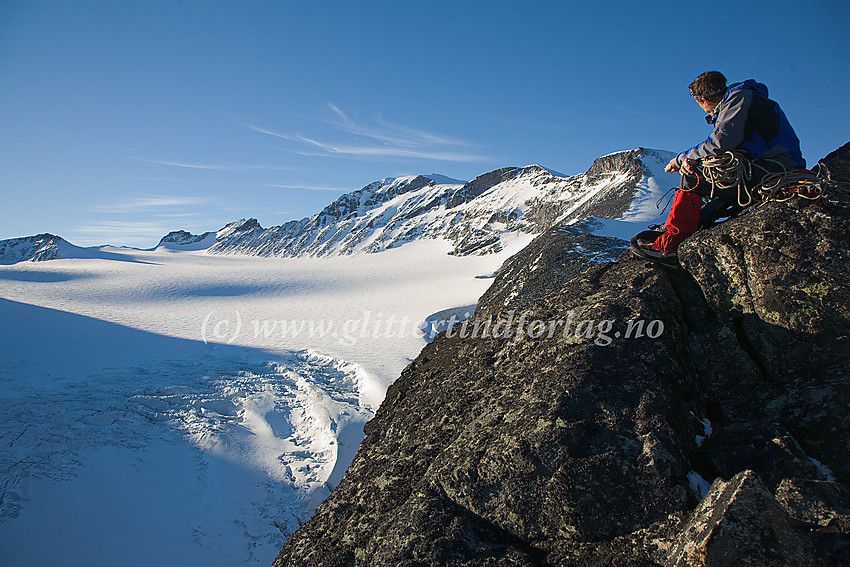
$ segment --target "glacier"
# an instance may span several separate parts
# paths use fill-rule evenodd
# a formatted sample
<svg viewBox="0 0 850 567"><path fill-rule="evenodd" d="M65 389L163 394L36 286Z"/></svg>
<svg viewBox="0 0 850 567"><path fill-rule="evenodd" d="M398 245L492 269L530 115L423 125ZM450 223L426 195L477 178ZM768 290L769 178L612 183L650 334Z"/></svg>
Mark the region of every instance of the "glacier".
<svg viewBox="0 0 850 567"><path fill-rule="evenodd" d="M50 234L2 242L0 273L0 346L3 363L0 380L0 563L20 565L70 564L268 565L285 539L337 485L363 437L363 426L382 402L385 390L422 348L446 318L472 311L504 261L544 230L559 223L567 230L621 236L660 219L654 203L676 178L663 173L666 151L638 149L599 158L584 175L564 176L541 166L501 168L466 183L436 175L386 178L339 198L314 216L266 229L250 218L198 236L175 230L151 250L109 247L80 248ZM601 251L576 245L576 257L591 261L611 260L616 243Z"/></svg>

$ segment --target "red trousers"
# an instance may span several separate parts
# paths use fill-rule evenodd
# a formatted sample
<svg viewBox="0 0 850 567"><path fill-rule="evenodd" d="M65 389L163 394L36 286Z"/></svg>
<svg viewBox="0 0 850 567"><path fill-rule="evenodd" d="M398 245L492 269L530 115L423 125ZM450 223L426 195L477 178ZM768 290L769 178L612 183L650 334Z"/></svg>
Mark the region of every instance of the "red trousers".
<svg viewBox="0 0 850 567"><path fill-rule="evenodd" d="M653 242L652 246L663 252L675 252L681 242L688 236L696 231L699 223L700 211L702 199L699 195L692 191L684 191L678 188L671 203L671 207L664 225L666 230L660 237Z"/></svg>

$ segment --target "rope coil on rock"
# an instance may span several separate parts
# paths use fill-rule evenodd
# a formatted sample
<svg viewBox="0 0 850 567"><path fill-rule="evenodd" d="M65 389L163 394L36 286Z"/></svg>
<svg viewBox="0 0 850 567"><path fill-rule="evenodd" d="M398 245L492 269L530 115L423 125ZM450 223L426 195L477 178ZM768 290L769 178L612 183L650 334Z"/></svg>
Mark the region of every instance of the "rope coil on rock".
<svg viewBox="0 0 850 567"><path fill-rule="evenodd" d="M752 179L752 163L741 155L725 151L722 155L703 158L699 166L705 178L711 185L710 198L713 198L717 190L737 189L737 203L742 207L748 206L754 202L753 195L746 182Z"/></svg>
<svg viewBox="0 0 850 567"><path fill-rule="evenodd" d="M789 171L779 160L767 159L763 160L776 164L781 171L777 172L770 172L738 153L727 151L720 155L703 158L699 167L705 178L711 185L711 197L713 198L716 190L737 189L737 201L739 206L747 207L759 200L763 203L769 201L783 202L798 197L809 200L822 200L833 205L850 207L850 183L832 180L827 167L821 161L817 164L816 171L802 170ZM752 179L753 167L758 167L766 172L760 184L752 189L747 187L747 182Z"/></svg>

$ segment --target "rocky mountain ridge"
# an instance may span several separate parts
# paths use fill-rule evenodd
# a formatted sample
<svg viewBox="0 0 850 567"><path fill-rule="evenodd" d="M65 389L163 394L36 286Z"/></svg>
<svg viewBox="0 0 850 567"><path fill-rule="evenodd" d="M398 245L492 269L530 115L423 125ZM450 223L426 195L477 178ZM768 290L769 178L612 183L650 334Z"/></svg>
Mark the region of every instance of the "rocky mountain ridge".
<svg viewBox="0 0 850 567"><path fill-rule="evenodd" d="M173 231L161 239L158 246L175 250L206 250L211 254L240 254L280 257L341 255L378 252L420 239L444 239L450 243L452 254L462 255L495 253L502 249L502 237L513 232L540 233L560 221L574 222L593 216L617 220L627 214L646 222L655 222L659 219L643 219L635 207L669 185L662 167L672 154L664 151L640 148L597 158L586 173L565 177L541 166L507 167L483 174L464 184L439 175L386 178L340 197L313 216L264 229L256 219L239 219L217 231L195 235L183 230ZM62 256L55 247L56 254L33 256L19 255L7 261L54 259Z"/></svg>
<svg viewBox="0 0 850 567"><path fill-rule="evenodd" d="M482 175L462 185L439 184L423 176L384 179L341 197L314 216L264 230L254 219L238 221L219 231L216 242L208 251L213 254L234 253L268 256L322 256L363 252L370 253L396 247L417 239L444 238L452 244L454 255L485 254L501 250L501 235L512 232L540 233L559 220L578 220L592 215L607 218L619 218L628 211L636 196L646 192L646 183L669 157L668 152L641 148L598 158L586 173L564 178L541 166L506 167Z"/></svg>
<svg viewBox="0 0 850 567"><path fill-rule="evenodd" d="M161 247L180 250L202 250L207 248L215 242L217 232L208 232L198 235L194 235L184 230L172 231L161 239L156 248Z"/></svg>
<svg viewBox="0 0 850 567"><path fill-rule="evenodd" d="M47 233L42 234L0 241L0 264L13 264L22 261L45 261L55 259L60 256L60 248L64 245L71 245L58 236Z"/></svg>
<svg viewBox="0 0 850 567"><path fill-rule="evenodd" d="M90 259L96 258L103 259L116 259L116 255L99 247L80 247L72 244L58 236L46 233L33 236L10 239L0 241L0 265L9 265L27 261L39 262L63 258Z"/></svg>
<svg viewBox="0 0 850 567"><path fill-rule="evenodd" d="M342 482L311 519L289 538L275 562L275 566L468 566L511 565L630 566L850 565L850 420L846 412L850 396L850 212L823 203L796 201L768 204L689 238L679 251L685 272L658 268L624 254L614 262L601 262L578 274L569 265L569 254L576 244L574 227L557 224L504 264L469 322L435 337L390 388ZM830 156L838 165L850 163L850 152Z"/></svg>

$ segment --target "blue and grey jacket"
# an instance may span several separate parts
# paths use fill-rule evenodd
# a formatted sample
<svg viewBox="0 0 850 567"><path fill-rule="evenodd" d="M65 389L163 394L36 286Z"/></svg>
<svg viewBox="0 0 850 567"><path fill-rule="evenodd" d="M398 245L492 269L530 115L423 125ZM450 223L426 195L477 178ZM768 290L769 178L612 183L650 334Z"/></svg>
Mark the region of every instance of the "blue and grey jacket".
<svg viewBox="0 0 850 567"><path fill-rule="evenodd" d="M751 159L772 158L781 161L788 167L794 169L807 167L801 152L799 139L778 104L768 98L768 88L763 84L750 79L743 82L730 85L712 117L706 117L707 122L714 126L714 130L706 140L678 155L677 160L680 165L684 158L695 159L721 154L725 151L738 150L745 150Z"/></svg>

